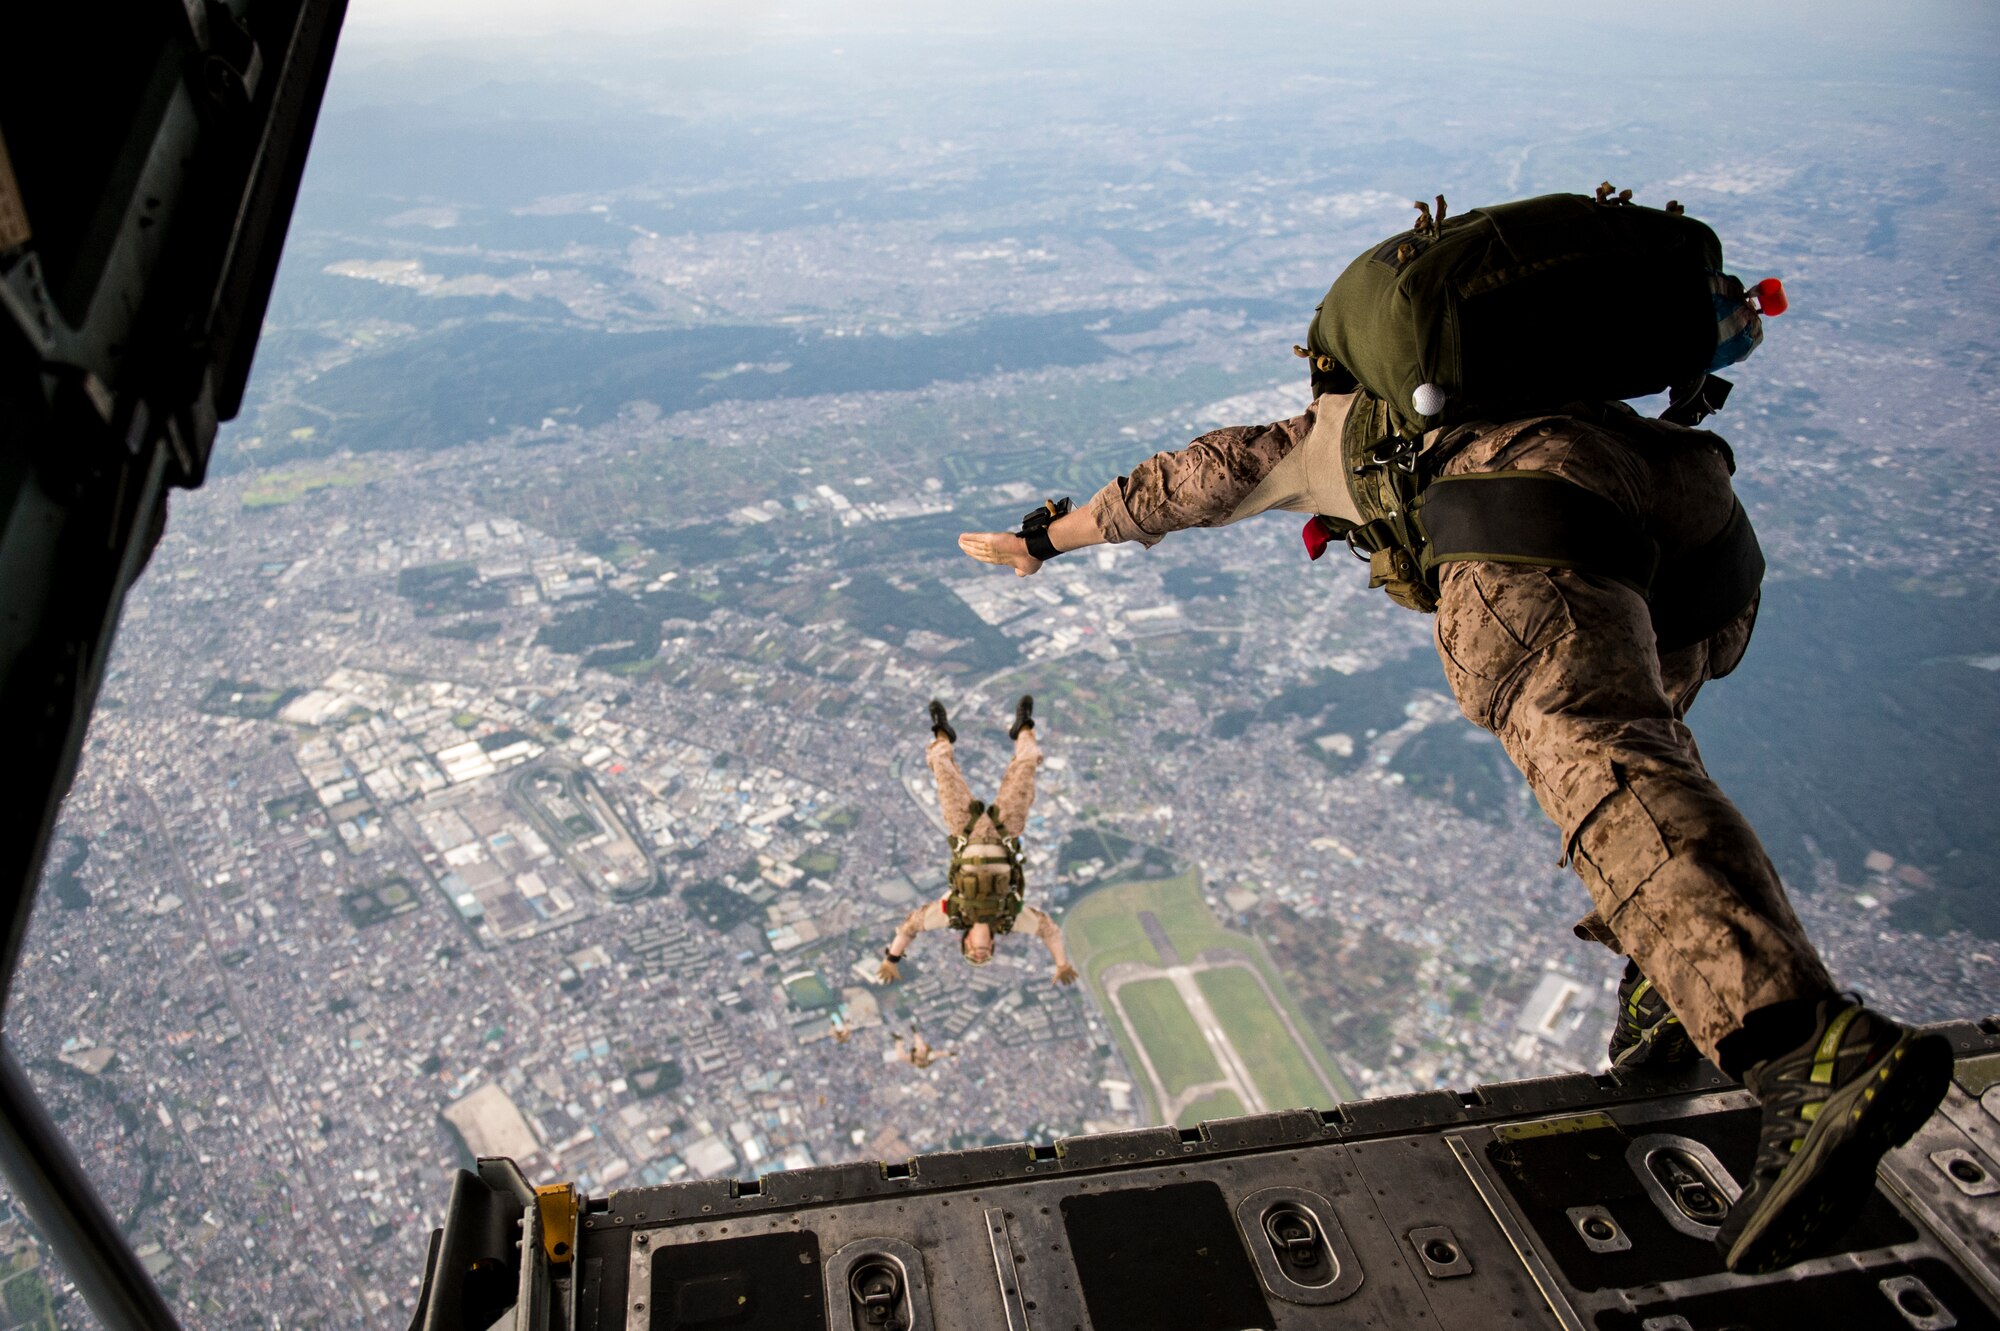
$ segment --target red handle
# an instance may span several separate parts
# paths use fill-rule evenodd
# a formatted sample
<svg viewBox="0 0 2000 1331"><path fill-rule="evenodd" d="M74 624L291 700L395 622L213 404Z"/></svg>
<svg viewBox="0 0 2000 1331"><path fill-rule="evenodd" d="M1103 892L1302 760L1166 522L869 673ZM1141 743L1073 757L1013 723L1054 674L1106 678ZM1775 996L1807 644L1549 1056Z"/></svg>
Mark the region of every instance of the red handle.
<svg viewBox="0 0 2000 1331"><path fill-rule="evenodd" d="M1776 278L1766 278L1757 283L1749 292L1754 299L1761 314L1767 317L1782 315L1788 308L1788 300L1781 282Z"/></svg>
<svg viewBox="0 0 2000 1331"><path fill-rule="evenodd" d="M1316 561L1321 558L1328 546L1332 535L1319 516L1315 515L1307 520L1302 531L1302 537L1310 559Z"/></svg>

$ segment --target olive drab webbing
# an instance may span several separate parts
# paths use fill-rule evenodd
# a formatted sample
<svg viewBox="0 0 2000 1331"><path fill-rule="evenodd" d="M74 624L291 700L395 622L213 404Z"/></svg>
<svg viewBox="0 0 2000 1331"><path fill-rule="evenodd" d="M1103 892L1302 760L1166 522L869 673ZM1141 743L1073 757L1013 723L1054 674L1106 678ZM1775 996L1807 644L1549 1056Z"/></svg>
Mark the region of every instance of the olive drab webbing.
<svg viewBox="0 0 2000 1331"><path fill-rule="evenodd" d="M963 831L949 838L951 858L948 874L949 893L945 905L951 927L962 931L981 923L988 925L996 935L1010 932L1023 907L1025 883L1019 835L1008 835L995 810L975 800ZM991 815L997 840L974 844L970 838L982 815Z"/></svg>
<svg viewBox="0 0 2000 1331"><path fill-rule="evenodd" d="M1658 545L1609 499L1548 472L1504 471L1438 475L1469 432L1435 432L1423 439L1404 438L1389 428L1390 414L1379 400L1364 394L1351 406L1341 442L1351 495L1363 521L1357 524L1322 516L1320 524L1370 561L1371 582L1400 604L1427 614L1437 609L1439 567L1448 562L1487 561L1573 569L1623 582L1647 598L1660 651L1667 652L1708 638L1748 605L1760 586L1766 563L1740 501L1721 531L1706 543L1663 564ZM1535 415L1503 428L1515 434L1557 417Z"/></svg>
<svg viewBox="0 0 2000 1331"><path fill-rule="evenodd" d="M1350 494L1363 521L1358 525L1323 516L1320 521L1370 563L1370 588L1383 588L1397 603L1426 614L1436 610L1436 580L1420 565L1424 544L1414 524L1413 509L1424 486L1417 472L1421 441L1401 438L1390 426L1390 416L1381 400L1364 393L1353 403L1344 426L1342 452Z"/></svg>

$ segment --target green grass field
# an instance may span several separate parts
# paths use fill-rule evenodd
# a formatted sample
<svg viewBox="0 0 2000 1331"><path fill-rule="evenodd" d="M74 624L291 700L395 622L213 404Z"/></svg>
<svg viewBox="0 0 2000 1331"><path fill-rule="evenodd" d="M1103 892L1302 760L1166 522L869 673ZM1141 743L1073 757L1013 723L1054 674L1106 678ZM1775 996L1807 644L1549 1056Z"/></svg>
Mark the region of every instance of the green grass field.
<svg viewBox="0 0 2000 1331"><path fill-rule="evenodd" d="M1221 1090L1206 1095L1188 1105L1179 1116L1176 1127L1192 1127L1204 1121L1244 1116L1247 1111L1241 1101L1233 1091Z"/></svg>
<svg viewBox="0 0 2000 1331"><path fill-rule="evenodd" d="M1298 1053L1296 1044L1272 1008L1254 975L1240 967L1199 972L1195 978L1233 1045L1245 1060L1257 1089L1270 1108L1326 1107L1326 1090Z"/></svg>
<svg viewBox="0 0 2000 1331"><path fill-rule="evenodd" d="M1068 912L1062 923L1071 956L1104 1013L1112 1012L1104 997L1101 977L1109 967L1127 961L1155 967L1166 964L1138 921L1142 911L1154 913L1184 963L1216 947L1240 953L1258 970L1308 1041L1315 1040L1309 1025L1256 939L1222 928L1200 895L1197 869L1171 879L1113 884L1090 893ZM1203 987L1231 1039L1251 1067L1260 1093L1276 1107L1307 1105L1324 1108L1329 1097L1256 986L1245 976L1240 994L1224 979L1220 1000L1213 988ZM1108 1022L1156 1122L1162 1120L1127 1032L1116 1019ZM1315 1042L1311 1050L1331 1076L1342 1099L1356 1096L1330 1056ZM1222 1116L1213 1108L1218 1096L1209 1096L1180 1116L1182 1124ZM1200 1058L1212 1065L1212 1057L1175 994L1186 1028L1185 1037L1197 1041ZM1139 1033L1165 1080L1168 1068L1152 1033ZM1136 1024L1131 996L1140 985L1132 984L1121 991Z"/></svg>
<svg viewBox="0 0 2000 1331"><path fill-rule="evenodd" d="M1123 986L1118 995L1137 1037L1144 1045L1170 1095L1177 1095L1197 1084L1221 1079L1223 1074L1193 1018L1171 980L1162 978L1136 981Z"/></svg>
<svg viewBox="0 0 2000 1331"><path fill-rule="evenodd" d="M46 1280L39 1271L27 1268L18 1268L0 1283L0 1303L4 1303L8 1325L26 1331L57 1331ZM32 1260L24 1256L17 1261Z"/></svg>
<svg viewBox="0 0 2000 1331"><path fill-rule="evenodd" d="M281 506L295 502L314 490L329 488L348 488L364 484L385 473L385 468L362 461L342 461L298 465L264 471L246 484L240 502L244 509L261 509Z"/></svg>
<svg viewBox="0 0 2000 1331"><path fill-rule="evenodd" d="M1139 913L1151 911L1157 918L1185 962L1208 948L1227 948L1251 955L1254 961L1261 961L1254 941L1221 928L1200 895L1197 873L1193 869L1173 879L1115 884L1094 891L1072 908L1064 920L1065 935L1080 968L1087 964L1093 975L1121 961L1157 966L1165 963L1139 923Z"/></svg>

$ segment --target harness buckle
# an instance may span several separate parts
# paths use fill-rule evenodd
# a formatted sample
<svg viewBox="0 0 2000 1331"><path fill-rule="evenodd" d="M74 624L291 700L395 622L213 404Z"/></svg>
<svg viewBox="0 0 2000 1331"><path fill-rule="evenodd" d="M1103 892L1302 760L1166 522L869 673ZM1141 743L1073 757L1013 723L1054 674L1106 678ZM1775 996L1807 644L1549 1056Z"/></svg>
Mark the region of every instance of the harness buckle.
<svg viewBox="0 0 2000 1331"><path fill-rule="evenodd" d="M1416 470L1419 447L1418 441L1391 434L1368 447L1362 461L1352 468L1353 474L1360 475L1377 467L1393 467L1400 471L1413 474Z"/></svg>

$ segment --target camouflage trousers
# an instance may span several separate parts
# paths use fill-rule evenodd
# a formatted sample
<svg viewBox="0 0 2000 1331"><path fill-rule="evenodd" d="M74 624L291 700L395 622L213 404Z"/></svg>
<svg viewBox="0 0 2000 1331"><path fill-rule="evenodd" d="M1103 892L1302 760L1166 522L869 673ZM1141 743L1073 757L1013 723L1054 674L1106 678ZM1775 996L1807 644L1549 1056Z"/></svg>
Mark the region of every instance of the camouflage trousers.
<svg viewBox="0 0 2000 1331"><path fill-rule="evenodd" d="M1698 1047L1713 1060L1720 1040L1741 1027L1746 1014L1770 1003L1827 993L1833 986L1753 829L1709 777L1684 718L1702 684L1734 669L1748 646L1756 605L1704 642L1661 655L1644 598L1621 583L1568 570L1468 561L1443 566L1435 641L1453 692L1467 717L1499 738L1563 838L1563 856L1583 878L1596 908L1576 931L1631 957L1670 1002ZM1550 471L1613 500L1660 541L1667 558L1719 532L1732 506L1725 447L1704 432L1632 437L1578 419L1556 418L1498 427L1478 438L1446 467L1448 473L1510 469Z"/></svg>
<svg viewBox="0 0 2000 1331"><path fill-rule="evenodd" d="M1026 727L1017 736L1013 755L1003 774L998 793L991 803L993 814L981 816L974 830L974 842L992 838L993 816L997 816L1004 827L1004 836L1021 836L1034 800L1036 775L1043 758L1033 727ZM957 762L952 742L936 735L926 749L926 761L936 781L941 815L948 834L954 837L965 832L972 796Z"/></svg>

